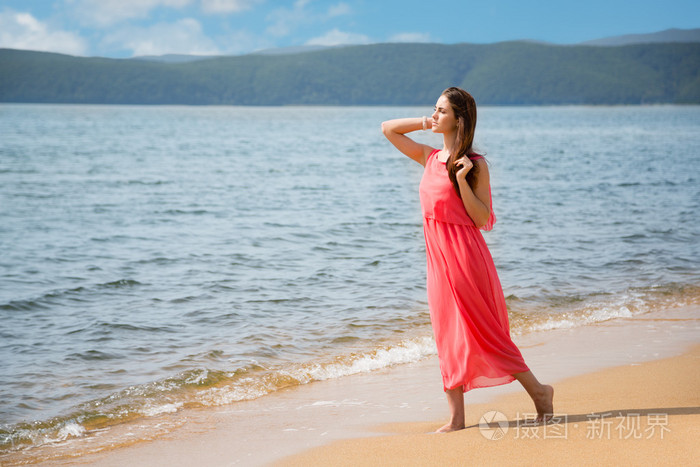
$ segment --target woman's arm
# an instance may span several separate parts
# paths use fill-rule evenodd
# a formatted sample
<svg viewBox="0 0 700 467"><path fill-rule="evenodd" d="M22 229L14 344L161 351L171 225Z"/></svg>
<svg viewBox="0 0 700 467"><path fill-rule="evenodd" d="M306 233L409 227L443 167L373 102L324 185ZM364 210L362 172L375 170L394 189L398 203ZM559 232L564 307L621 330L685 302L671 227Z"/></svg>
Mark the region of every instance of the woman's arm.
<svg viewBox="0 0 700 467"><path fill-rule="evenodd" d="M477 228L480 228L488 222L491 210L491 201L489 185L490 183L490 177L487 164L484 159L478 159L473 163L468 157L464 157L457 162L459 168L456 174L462 201L467 212ZM466 181L466 174L472 169L474 164L478 165L478 172L476 176L476 184L473 190Z"/></svg>
<svg viewBox="0 0 700 467"><path fill-rule="evenodd" d="M433 149L429 146L415 142L410 138L404 135L407 133L424 129L424 118L405 118L386 121L382 123L382 131L386 138L402 153L424 166L427 158ZM427 117L425 129L432 128L432 120Z"/></svg>

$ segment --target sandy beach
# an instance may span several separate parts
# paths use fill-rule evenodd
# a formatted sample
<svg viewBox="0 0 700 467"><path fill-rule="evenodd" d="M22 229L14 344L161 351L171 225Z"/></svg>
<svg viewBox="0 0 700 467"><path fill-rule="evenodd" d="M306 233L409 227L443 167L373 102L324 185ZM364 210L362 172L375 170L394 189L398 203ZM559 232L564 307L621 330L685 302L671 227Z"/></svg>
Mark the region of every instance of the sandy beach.
<svg viewBox="0 0 700 467"><path fill-rule="evenodd" d="M548 426L531 426L534 408L518 383L467 392L467 430L441 435L430 433L443 424L448 414L435 357L392 368L288 389L262 398L218 408L189 410L150 418L147 424L124 424L125 435L134 432L134 442L124 442L106 451L92 452L84 439L80 453L71 443L2 460L4 466L36 462L46 465L147 466L230 465L456 465L509 463L515 465L550 464L662 464L697 463L700 456L696 441L700 431L700 307L690 306L605 321L592 325L525 334L514 339L539 380L555 385L555 421ZM135 441L150 429L154 434L150 441Z"/></svg>
<svg viewBox="0 0 700 467"><path fill-rule="evenodd" d="M277 464L283 466L335 465L339 466L386 465L406 466L451 465L697 465L700 455L697 440L700 435L700 346L696 346L680 356L634 365L627 365L567 379L556 385L557 415L551 424L538 426L532 423L534 414L526 413L529 401L524 393L503 396L492 402L471 406L467 418L467 428L458 432L437 435L427 433L441 426L441 422L393 424L381 428L387 436L341 441L291 457Z"/></svg>

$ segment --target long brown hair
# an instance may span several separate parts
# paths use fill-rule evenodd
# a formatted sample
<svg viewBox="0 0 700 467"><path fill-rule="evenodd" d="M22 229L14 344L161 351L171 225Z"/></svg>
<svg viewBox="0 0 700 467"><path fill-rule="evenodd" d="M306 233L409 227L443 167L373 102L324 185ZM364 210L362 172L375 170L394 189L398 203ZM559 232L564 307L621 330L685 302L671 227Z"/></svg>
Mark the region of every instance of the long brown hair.
<svg viewBox="0 0 700 467"><path fill-rule="evenodd" d="M453 110L457 123L457 134L455 142L455 146L457 150L451 153L446 162L446 166L449 178L459 196L460 192L456 176L457 168L455 163L460 158L464 156L468 157L472 160L479 155L473 152L473 143L477 119L477 110L474 98L467 92L461 88L451 87L441 93L447 98ZM476 176L478 172L478 167L474 162L474 165L467 175L466 180L469 186L474 189L477 183Z"/></svg>

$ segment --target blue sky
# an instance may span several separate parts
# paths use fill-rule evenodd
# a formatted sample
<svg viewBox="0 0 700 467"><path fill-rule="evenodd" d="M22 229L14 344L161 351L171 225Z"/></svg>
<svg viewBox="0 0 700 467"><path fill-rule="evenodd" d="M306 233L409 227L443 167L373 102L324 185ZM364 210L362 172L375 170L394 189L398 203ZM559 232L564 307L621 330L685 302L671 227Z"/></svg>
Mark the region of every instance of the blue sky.
<svg viewBox="0 0 700 467"><path fill-rule="evenodd" d="M0 0L0 47L49 51L86 56L126 57L174 53L203 55L248 53L269 48L312 45L366 44L384 42L490 43L509 40L528 39L567 44L616 35L654 32L670 28L690 29L700 27L700 0L595 0L579 1L557 0L481 0L477 1L401 0Z"/></svg>

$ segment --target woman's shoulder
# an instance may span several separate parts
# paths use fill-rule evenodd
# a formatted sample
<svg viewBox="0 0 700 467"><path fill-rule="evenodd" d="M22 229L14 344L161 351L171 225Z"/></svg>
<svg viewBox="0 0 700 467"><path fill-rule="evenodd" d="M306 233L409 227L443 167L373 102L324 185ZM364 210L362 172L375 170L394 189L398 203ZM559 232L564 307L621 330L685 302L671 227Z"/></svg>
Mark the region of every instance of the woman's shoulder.
<svg viewBox="0 0 700 467"><path fill-rule="evenodd" d="M440 150L426 145L425 146L425 153L426 153L425 157L425 161L426 163L432 158L436 156L436 155L439 151Z"/></svg>
<svg viewBox="0 0 700 467"><path fill-rule="evenodd" d="M477 167L480 172L484 171L488 172L488 163L484 155L476 153L469 153L468 156L471 161L472 161L473 165Z"/></svg>

